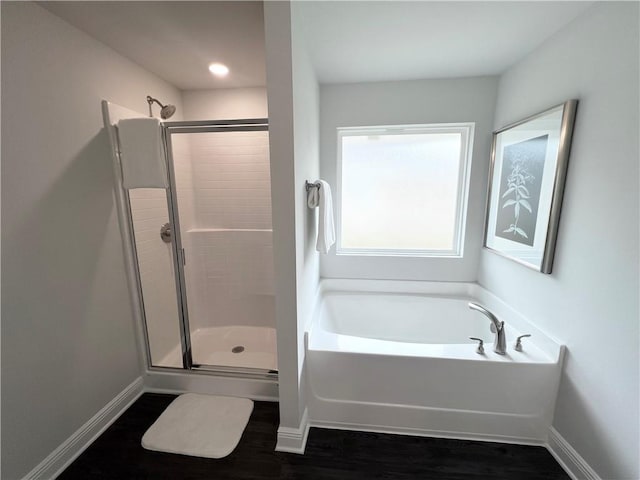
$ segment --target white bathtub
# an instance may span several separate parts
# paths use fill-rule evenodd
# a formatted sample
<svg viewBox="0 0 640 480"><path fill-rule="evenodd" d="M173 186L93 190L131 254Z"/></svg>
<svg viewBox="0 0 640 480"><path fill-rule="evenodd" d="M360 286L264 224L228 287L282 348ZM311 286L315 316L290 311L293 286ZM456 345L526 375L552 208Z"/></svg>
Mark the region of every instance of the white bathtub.
<svg viewBox="0 0 640 480"><path fill-rule="evenodd" d="M545 442L553 413L563 353L563 348L534 327L503 303L475 284L449 283L324 280L322 297L307 336L306 353L309 416L313 425L328 427L503 441L521 443L540 443ZM468 301L475 301L486 306L505 321L508 350L506 356L493 353L493 337L486 317L468 308ZM532 333L532 337L524 340L522 353L513 349L516 335ZM485 339L485 355L479 355L471 336Z"/></svg>

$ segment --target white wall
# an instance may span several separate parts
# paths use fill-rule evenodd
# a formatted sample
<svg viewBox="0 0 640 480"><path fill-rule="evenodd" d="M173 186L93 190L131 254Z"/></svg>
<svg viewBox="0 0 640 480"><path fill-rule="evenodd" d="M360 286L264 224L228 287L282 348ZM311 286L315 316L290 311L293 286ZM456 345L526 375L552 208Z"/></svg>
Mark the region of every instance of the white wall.
<svg viewBox="0 0 640 480"><path fill-rule="evenodd" d="M322 85L320 89L320 152L321 176L335 188L337 176L337 127L408 124L475 122L475 134L463 258L450 258L380 257L336 255L334 247L328 255L321 257L321 276L331 278L359 278L464 281L472 281L476 279L478 261L482 240L487 175L493 117L498 79L494 77L467 78L330 85Z"/></svg>
<svg viewBox="0 0 640 480"><path fill-rule="evenodd" d="M33 3L3 2L2 7L2 311L2 478L21 478L141 374L119 231L113 197L113 178L109 145L102 124L100 100L105 99L144 113L148 93L180 107L180 92Z"/></svg>
<svg viewBox="0 0 640 480"><path fill-rule="evenodd" d="M276 323L278 332L277 345L278 353L280 425L289 428L296 428L300 425L301 413L299 403L297 310L296 287L296 192L294 162L294 134L291 35L291 14L289 2L265 2L264 7L268 104L270 129L270 159L274 255Z"/></svg>
<svg viewBox="0 0 640 480"><path fill-rule="evenodd" d="M553 273L545 276L484 250L481 256L479 282L525 315L540 328L567 345L568 351L555 412L554 427L604 479L635 479L640 478L638 424L639 353L638 304L639 227L638 70L638 3L601 2L597 4L504 74L500 81L496 114L495 127L503 126L571 98L580 99L568 172Z"/></svg>
<svg viewBox="0 0 640 480"><path fill-rule="evenodd" d="M189 120L217 120L263 118L267 118L267 93L265 87L255 87L251 88L220 89L202 90L193 90L183 91L184 119Z"/></svg>
<svg viewBox="0 0 640 480"><path fill-rule="evenodd" d="M275 270L276 274L276 310L278 330L278 351L280 398L280 427L298 429L304 411L304 327L311 314L319 279L318 254L314 251L315 239L315 212L307 209L304 180L316 178L319 172L318 157L318 117L319 107L318 86L314 72L307 56L296 4L287 2L265 2L265 20L267 63L267 85L269 105Z"/></svg>
<svg viewBox="0 0 640 480"><path fill-rule="evenodd" d="M294 114L294 171L296 252L297 331L298 363L298 375L300 387L299 400L300 411L304 412L305 406L304 333L311 320L315 304L319 281L319 255L315 248L316 241L318 209L309 209L307 205L307 194L305 186L305 179L311 182L319 178L319 88L314 69L308 56L304 32L303 9L300 2L291 2L292 66Z"/></svg>

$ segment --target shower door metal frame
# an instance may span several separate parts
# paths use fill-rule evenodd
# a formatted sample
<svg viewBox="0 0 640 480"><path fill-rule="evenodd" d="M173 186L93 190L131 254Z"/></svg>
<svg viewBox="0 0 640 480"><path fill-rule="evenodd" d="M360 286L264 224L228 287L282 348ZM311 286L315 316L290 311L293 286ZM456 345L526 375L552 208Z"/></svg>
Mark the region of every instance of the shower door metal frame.
<svg viewBox="0 0 640 480"><path fill-rule="evenodd" d="M254 119L224 120L218 121L194 121L162 122L162 135L165 151L169 184L169 193L167 201L173 236L173 257L179 316L183 365L184 369L192 371L210 372L219 375L239 377L277 379L277 371L256 368L194 364L193 361L186 286L186 279L184 269L186 261L181 234L173 153L171 136L175 134L198 133L252 131L268 131L268 119L264 118Z"/></svg>

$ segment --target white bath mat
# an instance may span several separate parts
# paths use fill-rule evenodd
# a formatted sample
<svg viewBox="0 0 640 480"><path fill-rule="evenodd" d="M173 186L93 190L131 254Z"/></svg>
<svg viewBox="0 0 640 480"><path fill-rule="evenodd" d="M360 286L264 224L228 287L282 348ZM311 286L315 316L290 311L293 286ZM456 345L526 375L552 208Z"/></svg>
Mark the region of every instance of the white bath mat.
<svg viewBox="0 0 640 480"><path fill-rule="evenodd" d="M142 437L142 446L148 450L211 458L221 458L230 454L237 445L247 424L253 408L253 401L241 398L205 395L188 393L176 398Z"/></svg>

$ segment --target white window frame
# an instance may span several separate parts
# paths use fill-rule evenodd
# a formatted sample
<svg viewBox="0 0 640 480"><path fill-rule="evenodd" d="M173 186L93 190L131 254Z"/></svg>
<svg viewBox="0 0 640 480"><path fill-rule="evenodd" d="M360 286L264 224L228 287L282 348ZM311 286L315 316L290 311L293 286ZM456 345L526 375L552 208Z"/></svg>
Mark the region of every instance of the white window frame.
<svg viewBox="0 0 640 480"><path fill-rule="evenodd" d="M473 121L463 123L425 124L383 126L337 127L337 168L336 177L337 181L336 202L336 255L361 256L427 257L463 258L463 251L468 201L469 182L472 160L472 151L475 126ZM383 249L349 248L342 247L342 138L350 136L359 136L405 134L430 134L444 133L461 133L460 166L457 189L458 190L453 248L449 250L429 250Z"/></svg>

